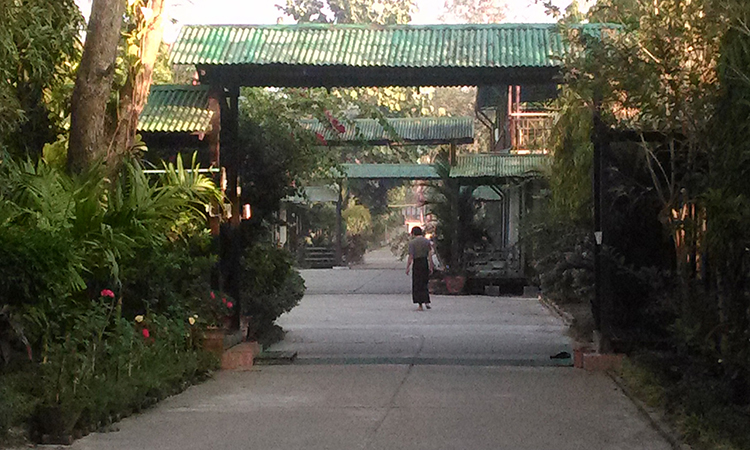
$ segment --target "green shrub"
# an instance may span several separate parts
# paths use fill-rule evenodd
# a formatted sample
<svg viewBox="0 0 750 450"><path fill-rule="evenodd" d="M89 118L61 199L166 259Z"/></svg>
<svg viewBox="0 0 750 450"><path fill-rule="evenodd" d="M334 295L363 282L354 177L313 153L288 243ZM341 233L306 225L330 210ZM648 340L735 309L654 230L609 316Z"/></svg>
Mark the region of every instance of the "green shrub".
<svg viewBox="0 0 750 450"><path fill-rule="evenodd" d="M34 390L35 386L31 382L32 378L26 373L22 372L16 372L3 375L0 375L0 441L4 439L9 439L11 430L17 427L24 429L29 422L39 400L34 395Z"/></svg>
<svg viewBox="0 0 750 450"><path fill-rule="evenodd" d="M64 436L77 429L86 430L138 410L182 388L214 367L217 362L200 350L200 333L192 315L206 295L214 259L210 254L208 235L203 231L205 204L219 194L208 178L181 168L170 167L159 181L146 176L137 162L126 161L115 176L99 166L75 178L43 163L17 163L7 159L0 164L0 302L0 340L5 358L12 354L14 360L0 368L0 435L24 423L38 435ZM24 362L24 344L28 342L34 359Z"/></svg>
<svg viewBox="0 0 750 450"><path fill-rule="evenodd" d="M40 388L40 402L34 413L36 433L62 437L77 429L89 429L101 423L107 423L114 417L138 410L164 397L177 391L209 370L198 346L197 329L193 330L186 317L168 317L157 314L149 314L132 319L118 318L116 302L113 298L104 297L78 312L78 318L67 332L52 339L44 362L40 366L37 384Z"/></svg>
<svg viewBox="0 0 750 450"><path fill-rule="evenodd" d="M304 282L297 271L293 269L293 261L291 255L286 251L269 244L255 243L247 249L241 260L241 295L242 313L252 317L256 324L262 328L269 326L282 314L289 311L298 304L304 294Z"/></svg>
<svg viewBox="0 0 750 450"><path fill-rule="evenodd" d="M356 234L347 236L345 245L343 249L345 261L348 264L357 264L362 262L368 247L368 243L367 236Z"/></svg>
<svg viewBox="0 0 750 450"><path fill-rule="evenodd" d="M554 222L547 219L533 224L529 232L530 252L534 272L544 295L553 300L563 303L589 303L593 297L594 276L593 243L589 231L581 228L576 228L573 223Z"/></svg>
<svg viewBox="0 0 750 450"><path fill-rule="evenodd" d="M200 311L211 289L211 275L217 260L217 256L211 254L211 236L205 231L173 242L168 240L160 245L138 249L132 258L122 264L122 281L123 313L132 315L139 314L147 310L160 313L168 313L171 308L179 307L195 314Z"/></svg>

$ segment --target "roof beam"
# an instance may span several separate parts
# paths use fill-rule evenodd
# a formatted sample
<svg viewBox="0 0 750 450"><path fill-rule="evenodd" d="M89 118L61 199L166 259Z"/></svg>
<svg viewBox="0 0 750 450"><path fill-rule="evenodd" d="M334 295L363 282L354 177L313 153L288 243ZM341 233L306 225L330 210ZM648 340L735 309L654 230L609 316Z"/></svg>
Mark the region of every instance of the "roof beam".
<svg viewBox="0 0 750 450"><path fill-rule="evenodd" d="M270 64L261 66L247 65L197 66L203 83L230 86L271 87L375 87L398 86L471 86L525 84L523 85L546 84L556 81L560 74L558 67L468 67L464 68L450 67L417 68L411 67L363 67L341 66L304 66L277 64Z"/></svg>

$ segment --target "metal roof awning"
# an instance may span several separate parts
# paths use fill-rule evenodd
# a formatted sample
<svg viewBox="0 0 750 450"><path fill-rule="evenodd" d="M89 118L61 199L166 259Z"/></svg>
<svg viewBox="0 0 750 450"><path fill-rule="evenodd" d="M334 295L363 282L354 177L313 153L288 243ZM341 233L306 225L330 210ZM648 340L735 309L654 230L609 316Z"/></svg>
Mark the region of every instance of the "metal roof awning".
<svg viewBox="0 0 750 450"><path fill-rule="evenodd" d="M548 163L550 155L540 155L496 154L486 153L484 154L469 154L459 155L456 166L452 167L450 171L450 177L465 180L483 180L488 181L492 179L535 177L540 175ZM440 179L438 173L433 164L342 164L341 167L344 173L338 175L351 179L386 179L423 180Z"/></svg>
<svg viewBox="0 0 750 450"><path fill-rule="evenodd" d="M213 113L209 108L208 86L178 85L152 85L147 103L139 117L138 130L144 132L187 133L206 133L211 130L211 120Z"/></svg>
<svg viewBox="0 0 750 450"><path fill-rule="evenodd" d="M392 118L384 119L389 130L378 119L356 119L348 123L341 121L347 131L340 134L323 125L316 119L301 119L300 124L311 131L321 133L330 145L345 145L349 143L363 143L371 145L391 145L395 144L412 145L468 144L474 142L474 121L473 117L438 117ZM146 105L139 118L138 130L144 132L181 133L205 133L210 131L213 113L209 108L208 85L153 85Z"/></svg>
<svg viewBox="0 0 750 450"><path fill-rule="evenodd" d="M345 129L344 133L338 133L325 126L316 119L307 119L299 121L304 127L314 132L322 134L329 145L343 145L361 143L372 145L437 145L453 143L458 144L469 144L474 142L474 119L470 117L419 117L417 118L389 118L384 120L390 129L386 129L380 121L375 119L355 119L349 123L341 122Z"/></svg>
<svg viewBox="0 0 750 450"><path fill-rule="evenodd" d="M548 83L558 75L566 45L557 24L505 24L478 25L368 25L336 24L256 25L191 25L183 27L172 49L171 60L172 64L193 64L205 73L201 76L211 83L229 86L293 86L300 87L323 86L452 86L498 84L525 84ZM576 25L586 33L596 34L613 27L607 24Z"/></svg>
<svg viewBox="0 0 750 450"><path fill-rule="evenodd" d="M435 170L434 166L430 164L341 164L344 173L339 175L349 179L391 179L412 180L439 179L439 176Z"/></svg>
<svg viewBox="0 0 750 450"><path fill-rule="evenodd" d="M533 154L525 155L498 153L487 153L483 154L468 154L458 155L456 166L451 169L450 178L510 178L538 176L549 162L550 155L542 154Z"/></svg>

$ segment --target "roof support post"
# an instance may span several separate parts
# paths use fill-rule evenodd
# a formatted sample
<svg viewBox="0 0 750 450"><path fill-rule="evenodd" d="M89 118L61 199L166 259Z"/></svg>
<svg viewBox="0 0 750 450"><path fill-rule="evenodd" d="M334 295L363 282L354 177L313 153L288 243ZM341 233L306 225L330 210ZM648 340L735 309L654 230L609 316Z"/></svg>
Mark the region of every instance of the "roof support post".
<svg viewBox="0 0 750 450"><path fill-rule="evenodd" d="M606 241L603 228L602 211L604 206L603 202L604 198L602 186L603 168L603 155L606 151L609 144L607 129L601 118L601 102L594 101L592 142L593 146L593 169L592 180L594 212L594 234L595 240L594 259L595 292L592 304L592 311L595 323L594 339L598 352L611 352L609 315L611 308L611 297L606 295L605 282L608 274L602 253L602 249Z"/></svg>
<svg viewBox="0 0 750 450"><path fill-rule="evenodd" d="M335 247L335 262L337 266L341 266L343 263L343 220L342 216L343 208L343 198L342 194L344 181L341 179L337 181L338 191L336 205L336 219L335 230L336 234Z"/></svg>
<svg viewBox="0 0 750 450"><path fill-rule="evenodd" d="M460 212L460 205L461 185L458 179L449 179L445 181L447 182L450 190L450 206L451 212L454 216L454 226L452 230L451 243L451 268L456 274L462 267L462 259L463 253L460 241L461 235L462 218Z"/></svg>
<svg viewBox="0 0 750 450"><path fill-rule="evenodd" d="M224 289L239 302L240 298L240 263L242 252L240 225L241 216L239 188L239 169L240 163L238 143L239 131L238 99L239 95L239 89L236 85L222 89L224 98L221 99L221 134L220 139L223 151L227 185L225 193L231 205L231 215L228 227L223 227L222 234L223 259L222 263L224 279ZM237 308L231 326L235 329L239 328L239 317L241 308Z"/></svg>
<svg viewBox="0 0 750 450"><path fill-rule="evenodd" d="M207 136L210 159L210 166L213 168L221 168L220 132L221 128L221 106L223 102L223 92L214 86L210 86L208 95L209 110L213 112L210 123L211 129ZM220 233L220 222L222 217L220 201L211 204L211 211L209 215L209 227L213 236L218 236ZM223 171L220 171L212 177L215 184L223 189L225 175Z"/></svg>
<svg viewBox="0 0 750 450"><path fill-rule="evenodd" d="M231 86L225 90L226 101L222 105L222 112L221 116L222 126L222 134L221 138L223 147L227 181L227 196L232 208L230 222L234 226L238 226L241 218L240 210L239 181L239 177L240 153L238 148L239 128L238 104L239 90L238 86Z"/></svg>

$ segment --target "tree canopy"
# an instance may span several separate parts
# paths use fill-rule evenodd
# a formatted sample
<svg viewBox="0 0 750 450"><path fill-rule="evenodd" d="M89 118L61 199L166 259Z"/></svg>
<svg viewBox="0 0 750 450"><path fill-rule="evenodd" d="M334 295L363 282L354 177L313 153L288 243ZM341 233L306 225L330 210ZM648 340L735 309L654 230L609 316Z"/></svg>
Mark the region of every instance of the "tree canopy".
<svg viewBox="0 0 750 450"><path fill-rule="evenodd" d="M440 17L440 21L451 23L497 23L502 21L506 17L507 4L506 0L445 0L444 7L445 11Z"/></svg>
<svg viewBox="0 0 750 450"><path fill-rule="evenodd" d="M65 115L66 103L65 84L70 83L80 55L79 35L83 26L83 19L74 0L0 0L0 92L0 147L18 155L40 155L43 145L54 140Z"/></svg>
<svg viewBox="0 0 750 450"><path fill-rule="evenodd" d="M286 4L277 6L285 14L292 17L296 21L302 23L366 23L397 24L408 23L415 8L415 0L286 0Z"/></svg>

